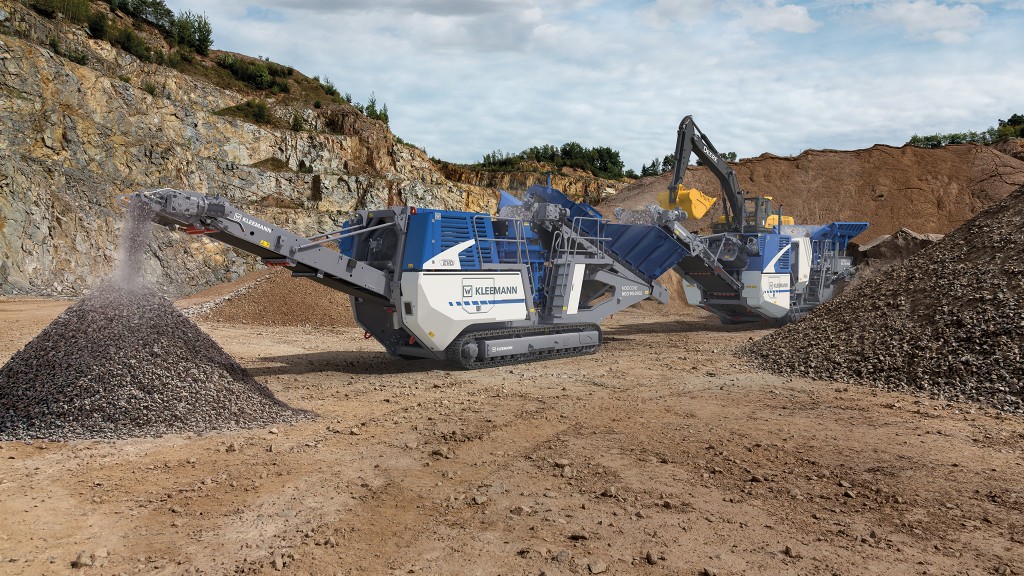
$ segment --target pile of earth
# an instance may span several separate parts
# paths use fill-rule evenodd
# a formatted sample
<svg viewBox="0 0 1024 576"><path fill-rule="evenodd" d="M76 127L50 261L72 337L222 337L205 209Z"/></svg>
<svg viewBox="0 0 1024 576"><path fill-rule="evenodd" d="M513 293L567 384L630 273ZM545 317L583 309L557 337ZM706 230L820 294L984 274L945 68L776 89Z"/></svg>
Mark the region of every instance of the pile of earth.
<svg viewBox="0 0 1024 576"><path fill-rule="evenodd" d="M185 307L185 314L196 319L243 324L324 328L356 327L349 296L342 292L322 285L309 279L292 277L287 270L280 268L253 273L235 282L237 287L222 296L225 287L215 287L207 291L213 298L205 302ZM201 293L189 298L188 302L203 299Z"/></svg>
<svg viewBox="0 0 1024 576"><path fill-rule="evenodd" d="M741 188L750 194L772 196L777 209L781 204L784 214L795 217L797 223L823 224L835 221L867 221L872 226L855 241L865 242L879 235L890 234L906 227L921 233L946 233L1024 184L1024 162L988 147L970 144L928 149L906 146L899 148L883 145L855 151L811 150L794 157L780 157L767 154L733 164ZM616 207L636 210L657 202L657 195L668 188L671 173L639 180L598 207L608 217ZM683 186L698 189L717 198L721 195L719 183L706 167L689 167ZM721 215L720 200L703 218L686 224L687 228L700 232L708 232L711 223Z"/></svg>
<svg viewBox="0 0 1024 576"><path fill-rule="evenodd" d="M873 385L892 390L926 393L942 399L975 401L1013 412L1024 412L1024 261L1019 256L1024 249L1024 186L1001 201L994 204L926 250L883 273L859 282L800 321L787 326L750 345L746 352L767 370L816 378Z"/></svg>
<svg viewBox="0 0 1024 576"><path fill-rule="evenodd" d="M65 311L0 369L0 440L43 438L59 440L101 438L108 439L253 427L308 418L309 413L293 409L274 397L268 388L253 379L233 358L153 288L139 284L127 287L112 280Z"/></svg>
<svg viewBox="0 0 1024 576"><path fill-rule="evenodd" d="M922 250L942 240L943 234L923 234L915 232L907 228L902 228L894 233L880 236L869 242L858 247L853 256L855 265L859 266L863 263L881 263L888 264L901 262L913 256Z"/></svg>

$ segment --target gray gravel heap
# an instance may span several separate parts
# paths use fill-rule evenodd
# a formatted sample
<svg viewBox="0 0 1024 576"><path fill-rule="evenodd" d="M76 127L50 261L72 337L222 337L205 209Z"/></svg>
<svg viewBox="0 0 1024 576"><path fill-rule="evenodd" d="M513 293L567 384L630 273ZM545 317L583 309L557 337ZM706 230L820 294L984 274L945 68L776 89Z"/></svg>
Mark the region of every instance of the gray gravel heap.
<svg viewBox="0 0 1024 576"><path fill-rule="evenodd" d="M0 441L41 438L59 440L98 438L108 439L265 426L272 423L296 421L308 417L307 413L289 408L253 378L214 341L154 289L139 284L128 289L115 282L109 282L65 311L0 369Z"/></svg>
<svg viewBox="0 0 1024 576"><path fill-rule="evenodd" d="M856 283L840 296L803 318L751 344L745 351L764 368L783 374L797 374L814 378L872 385L895 391L921 392L940 399L977 401L1009 412L1024 412L1024 186L970 220L925 251L879 275Z"/></svg>

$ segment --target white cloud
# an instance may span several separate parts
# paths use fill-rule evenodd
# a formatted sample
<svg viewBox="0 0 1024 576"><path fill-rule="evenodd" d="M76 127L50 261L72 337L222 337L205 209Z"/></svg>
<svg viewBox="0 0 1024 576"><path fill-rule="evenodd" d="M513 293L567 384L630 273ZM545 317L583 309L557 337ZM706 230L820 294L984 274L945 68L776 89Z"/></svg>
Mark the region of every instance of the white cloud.
<svg viewBox="0 0 1024 576"><path fill-rule="evenodd" d="M735 22L740 27L758 32L767 32L777 30L796 33L809 33L818 29L822 25L811 17L806 7L793 4L777 5L777 0L766 0L760 7L739 7L740 18Z"/></svg>
<svg viewBox="0 0 1024 576"><path fill-rule="evenodd" d="M283 1L253 0L167 0L172 9L206 12L214 27L215 48L267 56L310 75L329 76L339 89L364 103L371 90L389 109L393 132L440 158L471 163L492 150L518 151L530 146L574 140L588 146L610 146L620 151L628 167L635 168L671 152L679 119L690 113L720 149L751 157L762 153L793 154L812 147L857 148L880 142L902 144L912 134L982 129L1024 108L1024 60L1011 58L994 59L991 54L1020 54L1024 14L1005 2L988 2L983 8L993 13L983 28L964 28L959 21L974 4L941 4L933 1L889 0L777 0L649 0L642 11L626 3L590 0L448 0L423 3L411 0ZM947 32L973 34L970 44L906 43L904 34L934 39ZM913 4L924 4L924 15L896 16Z"/></svg>
<svg viewBox="0 0 1024 576"><path fill-rule="evenodd" d="M963 43L968 40L970 34L979 30L985 17L985 11L974 3L967 3L951 5L937 3L937 0L902 0L894 2L879 2L874 6L873 13L880 20L892 22L903 26L907 33L914 38L935 40L947 44Z"/></svg>
<svg viewBox="0 0 1024 576"><path fill-rule="evenodd" d="M650 5L640 10L637 15L648 24L657 28L665 28L674 23L680 23L686 25L696 24L711 16L716 10L717 3L713 0L656 0Z"/></svg>

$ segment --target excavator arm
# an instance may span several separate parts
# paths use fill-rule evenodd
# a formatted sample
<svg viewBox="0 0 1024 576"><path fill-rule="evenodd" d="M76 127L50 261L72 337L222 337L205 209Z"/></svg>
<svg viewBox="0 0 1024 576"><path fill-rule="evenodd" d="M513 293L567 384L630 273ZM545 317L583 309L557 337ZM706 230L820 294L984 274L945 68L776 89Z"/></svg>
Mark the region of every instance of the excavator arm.
<svg viewBox="0 0 1024 576"><path fill-rule="evenodd" d="M675 205L679 199L679 195L691 153L696 155L715 175L720 183L724 200L723 206L726 222L729 228L739 232L743 232L743 194L739 187L735 173L721 157L719 152L693 121L692 116L687 115L679 124L675 155L675 163L672 181L668 188L670 204Z"/></svg>

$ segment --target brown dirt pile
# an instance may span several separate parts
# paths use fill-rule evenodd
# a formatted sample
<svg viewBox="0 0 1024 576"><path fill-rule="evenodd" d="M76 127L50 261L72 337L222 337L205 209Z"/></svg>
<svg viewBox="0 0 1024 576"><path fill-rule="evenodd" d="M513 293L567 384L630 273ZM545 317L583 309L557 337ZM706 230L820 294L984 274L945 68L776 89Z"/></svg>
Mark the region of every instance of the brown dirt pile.
<svg viewBox="0 0 1024 576"><path fill-rule="evenodd" d="M268 272L262 271L255 273L255 278L242 278L237 289L210 302L187 308L185 313L198 319L243 324L330 328L339 327L356 327L348 295L305 278L295 278L285 269L278 269Z"/></svg>
<svg viewBox="0 0 1024 576"><path fill-rule="evenodd" d="M987 147L976 145L958 145L935 149L878 145L868 149L852 151L807 151L795 157L762 156L742 161L734 165L741 188L751 194L773 196L776 206L782 205L784 213L795 217L798 223L818 224L837 220L868 221L872 226L856 241L865 242L881 234L891 234L904 227L923 233L946 233L1024 184L1024 162ZM608 216L615 207L638 209L657 202L657 195L667 187L672 174L643 179L626 188L598 208ZM720 198L718 180L704 167L690 167L683 184ZM687 224L691 230L706 230L721 214L720 202L704 218Z"/></svg>
<svg viewBox="0 0 1024 576"><path fill-rule="evenodd" d="M771 334L752 344L748 351L764 368L786 374L794 373L816 378L870 384L897 391L920 391L944 399L978 401L1007 411L1024 412L1024 268L1019 256L1024 250L1024 186L1002 201L990 207L928 249L885 273L859 282L800 321Z"/></svg>

